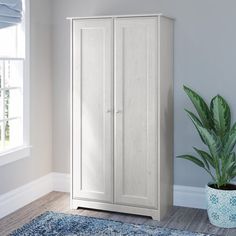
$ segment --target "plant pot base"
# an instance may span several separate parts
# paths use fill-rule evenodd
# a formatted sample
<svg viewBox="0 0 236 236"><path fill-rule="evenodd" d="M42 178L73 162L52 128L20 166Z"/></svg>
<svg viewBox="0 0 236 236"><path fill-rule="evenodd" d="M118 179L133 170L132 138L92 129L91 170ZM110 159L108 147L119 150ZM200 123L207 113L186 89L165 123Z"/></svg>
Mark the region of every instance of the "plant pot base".
<svg viewBox="0 0 236 236"><path fill-rule="evenodd" d="M218 222L214 223L216 222L212 222L209 218L210 223L214 226L221 228L229 229L236 228L236 225L231 225L233 226L227 225L223 224L225 223L221 224Z"/></svg>

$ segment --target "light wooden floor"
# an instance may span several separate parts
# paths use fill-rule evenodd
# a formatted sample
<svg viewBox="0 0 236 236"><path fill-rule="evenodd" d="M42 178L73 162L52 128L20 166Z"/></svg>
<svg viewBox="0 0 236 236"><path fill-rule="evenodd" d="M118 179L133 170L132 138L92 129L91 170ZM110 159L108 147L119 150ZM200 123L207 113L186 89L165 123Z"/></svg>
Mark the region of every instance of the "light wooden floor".
<svg viewBox="0 0 236 236"><path fill-rule="evenodd" d="M207 214L205 210L195 209L179 207L173 207L167 216L163 221L159 222L151 220L151 218L147 217L135 216L131 215L114 213L91 210L84 209L76 210L69 210L69 195L65 193L53 192L28 205L23 208L0 220L0 236L4 236L9 234L10 232L28 222L32 219L46 211L54 211L95 217L121 221L124 222L140 224L147 224L159 226L179 229L192 231L197 232L208 233L225 236L236 236L236 229L221 229L213 226L208 222Z"/></svg>

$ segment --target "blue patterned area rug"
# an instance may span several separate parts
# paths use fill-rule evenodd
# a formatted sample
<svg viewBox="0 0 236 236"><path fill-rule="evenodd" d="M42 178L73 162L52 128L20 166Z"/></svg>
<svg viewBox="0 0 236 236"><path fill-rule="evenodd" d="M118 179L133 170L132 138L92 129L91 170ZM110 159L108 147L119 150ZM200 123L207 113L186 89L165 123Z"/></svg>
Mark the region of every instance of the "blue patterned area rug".
<svg viewBox="0 0 236 236"><path fill-rule="evenodd" d="M110 220L101 219L90 217L51 212L45 212L45 213L32 220L31 222L18 229L9 235L14 236L91 236L89 235L96 236L102 235L117 236L123 236L121 235L130 236L136 235L141 236L207 236L204 234L184 231L173 229L162 228L154 226L144 225L138 225L126 223Z"/></svg>

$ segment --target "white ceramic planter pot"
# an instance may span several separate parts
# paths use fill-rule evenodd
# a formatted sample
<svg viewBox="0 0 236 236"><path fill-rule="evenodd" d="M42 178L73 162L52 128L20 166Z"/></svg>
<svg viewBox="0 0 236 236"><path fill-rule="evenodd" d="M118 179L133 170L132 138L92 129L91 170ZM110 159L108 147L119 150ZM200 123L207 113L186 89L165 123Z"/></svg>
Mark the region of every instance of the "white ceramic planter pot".
<svg viewBox="0 0 236 236"><path fill-rule="evenodd" d="M206 186L207 202L208 206L207 207L208 216L211 223L212 224L219 227L226 228L235 228L236 226L236 190L220 190L212 188L208 185Z"/></svg>

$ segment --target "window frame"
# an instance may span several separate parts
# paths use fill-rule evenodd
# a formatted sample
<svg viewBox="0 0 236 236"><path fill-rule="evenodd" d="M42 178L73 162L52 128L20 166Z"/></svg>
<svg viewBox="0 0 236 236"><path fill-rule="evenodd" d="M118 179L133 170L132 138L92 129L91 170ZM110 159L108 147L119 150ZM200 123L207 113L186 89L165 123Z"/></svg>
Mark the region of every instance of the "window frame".
<svg viewBox="0 0 236 236"><path fill-rule="evenodd" d="M15 148L7 149L6 151L0 152L0 166L2 166L13 162L30 156L31 147L30 144L30 79L29 81L30 73L30 2L29 0L25 0L25 56L24 63L23 86L23 145ZM5 59L12 59L10 58L2 58Z"/></svg>

